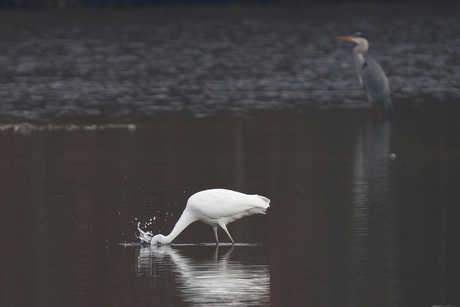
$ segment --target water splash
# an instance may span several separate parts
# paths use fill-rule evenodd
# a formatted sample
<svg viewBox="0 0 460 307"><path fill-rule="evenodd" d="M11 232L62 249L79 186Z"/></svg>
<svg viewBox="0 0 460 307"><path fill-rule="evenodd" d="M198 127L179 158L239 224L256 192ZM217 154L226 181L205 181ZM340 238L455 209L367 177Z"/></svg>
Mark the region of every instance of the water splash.
<svg viewBox="0 0 460 307"><path fill-rule="evenodd" d="M141 240L141 244L146 243L146 244L150 244L150 242L153 237L153 233L150 231L143 231L140 227L140 223L139 221L137 225L138 233L137 235L136 233L136 237Z"/></svg>

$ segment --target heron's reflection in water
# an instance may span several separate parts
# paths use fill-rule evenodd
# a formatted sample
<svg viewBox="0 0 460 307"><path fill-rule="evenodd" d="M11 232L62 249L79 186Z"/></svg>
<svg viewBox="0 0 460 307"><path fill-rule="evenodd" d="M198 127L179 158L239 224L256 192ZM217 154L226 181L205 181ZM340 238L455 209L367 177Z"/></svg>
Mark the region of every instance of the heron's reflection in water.
<svg viewBox="0 0 460 307"><path fill-rule="evenodd" d="M390 148L391 144L391 120L369 121L359 135L355 150L354 166L353 211L353 219L352 258L351 269L354 273L352 283L351 298L355 305L366 305L370 300L368 293L373 293L373 298L380 297L380 301L394 302L396 298L394 269L395 265L394 244L393 240L395 228L394 213L390 190L390 166L392 159ZM378 280L380 287L376 290L370 291L371 280Z"/></svg>
<svg viewBox="0 0 460 307"><path fill-rule="evenodd" d="M168 276L172 276L176 290L182 300L194 306L268 306L270 301L269 282L270 278L268 264L247 263L251 261L235 261L230 258L235 250L243 247L232 247L223 254L219 255L219 247L208 254L204 260L197 260L187 256L186 252L203 258L203 250L208 251L210 247L189 247L185 250L181 250L168 246L162 247L141 247L137 259L137 276L147 276L158 280L155 284L161 283Z"/></svg>
<svg viewBox="0 0 460 307"><path fill-rule="evenodd" d="M370 203L378 207L382 207L388 203L389 170L390 160L390 148L391 122L387 120L386 121L368 122L364 130L359 136L355 151L354 166L354 199L355 219L367 235L368 221L368 211Z"/></svg>

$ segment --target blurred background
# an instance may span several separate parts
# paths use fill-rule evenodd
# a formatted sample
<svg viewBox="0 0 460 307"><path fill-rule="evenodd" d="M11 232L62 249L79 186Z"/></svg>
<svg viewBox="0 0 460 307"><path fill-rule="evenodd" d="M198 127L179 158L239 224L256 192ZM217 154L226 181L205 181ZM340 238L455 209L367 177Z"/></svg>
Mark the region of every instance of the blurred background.
<svg viewBox="0 0 460 307"><path fill-rule="evenodd" d="M389 78L396 107L407 102L412 106L426 102L459 100L459 63L458 4L412 3L403 4L352 3L302 6L258 5L145 6L141 7L119 6L101 6L91 9L81 7L59 10L35 10L7 9L0 11L0 101L0 119L4 122L33 121L51 119L75 122L75 118L82 117L113 123L166 114L184 114L199 117L223 113L240 115L256 110L289 110L300 113L308 105L320 109L343 108L361 108L369 106L354 75L352 59L352 44L337 41L334 37L362 31L370 41L369 54L378 60Z"/></svg>
<svg viewBox="0 0 460 307"><path fill-rule="evenodd" d="M456 2L310 1L74 0L66 1L0 0L0 24L0 272L0 306L420 306L459 306L460 302L460 208L460 120L460 5ZM136 224L155 233L169 234L193 192L216 187L263 195L272 200L266 216L250 216L228 225L238 245L214 247L212 227L195 222L176 238L175 245L161 249L138 246ZM336 41L336 37L362 31L370 41L369 55L378 60L389 79L395 111L391 119L374 116L354 72L352 44Z"/></svg>

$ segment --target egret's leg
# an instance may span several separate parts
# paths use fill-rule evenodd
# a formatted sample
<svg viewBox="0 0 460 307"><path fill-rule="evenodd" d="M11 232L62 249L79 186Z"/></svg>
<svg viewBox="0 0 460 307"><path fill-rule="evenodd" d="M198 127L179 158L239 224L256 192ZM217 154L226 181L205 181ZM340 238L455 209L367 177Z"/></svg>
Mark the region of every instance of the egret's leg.
<svg viewBox="0 0 460 307"><path fill-rule="evenodd" d="M219 247L217 244L216 246L213 259L216 261L218 261L218 253Z"/></svg>
<svg viewBox="0 0 460 307"><path fill-rule="evenodd" d="M221 259L226 260L228 260L234 248L234 246L233 244L229 250L228 250L226 254L221 257Z"/></svg>
<svg viewBox="0 0 460 307"><path fill-rule="evenodd" d="M227 228L226 229L226 225L224 224L219 225L222 227L229 237L232 243L233 246L235 243Z"/></svg>
<svg viewBox="0 0 460 307"><path fill-rule="evenodd" d="M213 229L216 241L216 245L220 244L219 243L218 235L217 231L218 227L217 226L213 226Z"/></svg>

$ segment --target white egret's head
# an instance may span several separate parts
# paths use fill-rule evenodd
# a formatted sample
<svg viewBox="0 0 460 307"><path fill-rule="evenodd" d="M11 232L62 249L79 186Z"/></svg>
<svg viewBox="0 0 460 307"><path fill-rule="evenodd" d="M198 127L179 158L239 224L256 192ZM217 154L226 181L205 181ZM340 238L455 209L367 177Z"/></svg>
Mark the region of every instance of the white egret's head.
<svg viewBox="0 0 460 307"><path fill-rule="evenodd" d="M155 245L159 246L168 244L171 242L168 242L165 236L161 234L157 234L151 238L150 243L151 245Z"/></svg>
<svg viewBox="0 0 460 307"><path fill-rule="evenodd" d="M356 33L350 36L345 36L337 37L338 40L346 41L350 41L355 43L358 45L355 47L355 51L362 53L366 52L367 51L369 47L368 40L359 32Z"/></svg>

